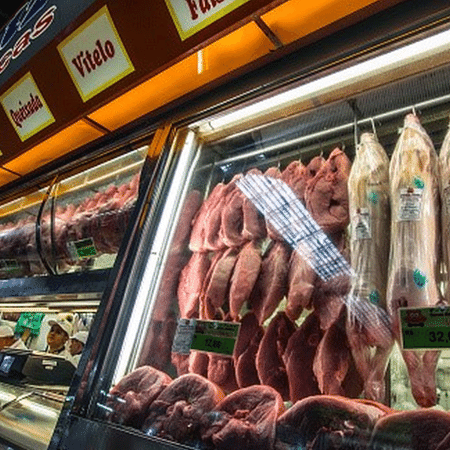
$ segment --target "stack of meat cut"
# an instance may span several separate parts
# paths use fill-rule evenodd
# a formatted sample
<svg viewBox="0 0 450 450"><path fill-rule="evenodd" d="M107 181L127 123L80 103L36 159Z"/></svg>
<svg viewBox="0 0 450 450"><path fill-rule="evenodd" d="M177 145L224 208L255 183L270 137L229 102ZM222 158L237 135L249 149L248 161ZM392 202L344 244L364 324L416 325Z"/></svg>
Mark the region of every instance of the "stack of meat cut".
<svg viewBox="0 0 450 450"><path fill-rule="evenodd" d="M286 243L281 235L255 208L235 184L243 175L237 175L228 183L218 183L202 204L192 222L189 247L192 253L189 260L181 272L178 285L179 317L242 322L240 332L232 358L193 352L189 355L172 354L172 361L179 374L197 373L215 382L227 392L259 384L272 387L286 400L296 401L307 396L323 393L356 396L362 391L362 381L357 371L346 333L346 317L345 298L350 288L350 280L344 276L326 281L320 279L307 261ZM295 160L282 171L273 166L263 173L253 168L250 173L276 178L285 182L292 190L342 254L348 257L345 236L349 215L347 186L350 169L350 161L342 150L336 149L327 158L315 157L306 166ZM309 315L299 327L296 323L304 309ZM280 304L285 299L285 310L280 312Z"/></svg>
<svg viewBox="0 0 450 450"><path fill-rule="evenodd" d="M139 173L127 183L118 186L112 185L104 191L87 198L79 204L68 204L64 206L57 206L53 219L51 215L50 208L42 215L40 229L43 255L46 260L52 262L57 257L59 269L63 270L70 266L80 263L69 250L69 243L92 237L97 254L109 254L117 252L128 222L138 194ZM0 260L12 260L17 261L21 268L20 276L25 276L44 273L44 267L41 262L37 249L36 236L36 216L30 216L15 223L11 222L0 225Z"/></svg>
<svg viewBox="0 0 450 450"><path fill-rule="evenodd" d="M219 386L204 377L194 374L187 374L173 380L164 373L150 366L142 366L126 376L112 389L107 397L108 417L110 421L134 427L148 435L206 450L246 450L263 449L267 450L324 449L373 450L390 448L414 450L444 450L449 448L450 436L450 417L447 412L430 409L410 411L397 411L373 400L351 399L336 395L313 395L297 401L287 411L279 393L269 386L252 386L239 389L226 396Z"/></svg>

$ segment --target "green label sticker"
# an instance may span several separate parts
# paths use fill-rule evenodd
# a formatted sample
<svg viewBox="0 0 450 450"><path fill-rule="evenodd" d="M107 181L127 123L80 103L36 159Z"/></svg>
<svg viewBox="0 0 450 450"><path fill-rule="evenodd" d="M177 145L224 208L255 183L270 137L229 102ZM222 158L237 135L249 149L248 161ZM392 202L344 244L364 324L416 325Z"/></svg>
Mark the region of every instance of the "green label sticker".
<svg viewBox="0 0 450 450"><path fill-rule="evenodd" d="M7 271L5 272L15 271L21 268L17 260L10 259L6 259L4 260L0 260L0 270Z"/></svg>
<svg viewBox="0 0 450 450"><path fill-rule="evenodd" d="M421 288L420 289L424 288L427 282L427 279L425 275L419 269L415 269L417 270L414 270L413 275L414 281L417 287Z"/></svg>
<svg viewBox="0 0 450 450"><path fill-rule="evenodd" d="M419 177L415 177L414 180L414 185L419 189L423 189L424 187L424 181L420 178Z"/></svg>
<svg viewBox="0 0 450 450"><path fill-rule="evenodd" d="M369 301L373 304L378 305L380 302L380 295L378 291L377 290L373 290L369 295Z"/></svg>
<svg viewBox="0 0 450 450"><path fill-rule="evenodd" d="M220 354L228 356L232 356L240 328L240 323L228 322L197 320L194 335L192 340L191 349L201 351Z"/></svg>
<svg viewBox="0 0 450 450"><path fill-rule="evenodd" d="M77 241L69 242L68 244L69 250L72 256L72 257L81 259L85 258L89 258L98 255L94 243L93 238L87 238Z"/></svg>
<svg viewBox="0 0 450 450"><path fill-rule="evenodd" d="M399 311L402 339L402 349L407 350L438 349L450 348L450 307L435 307L433 308L400 308Z"/></svg>
<svg viewBox="0 0 450 450"><path fill-rule="evenodd" d="M368 197L369 202L374 203L372 204L377 204L378 202L378 194L375 192L371 192Z"/></svg>

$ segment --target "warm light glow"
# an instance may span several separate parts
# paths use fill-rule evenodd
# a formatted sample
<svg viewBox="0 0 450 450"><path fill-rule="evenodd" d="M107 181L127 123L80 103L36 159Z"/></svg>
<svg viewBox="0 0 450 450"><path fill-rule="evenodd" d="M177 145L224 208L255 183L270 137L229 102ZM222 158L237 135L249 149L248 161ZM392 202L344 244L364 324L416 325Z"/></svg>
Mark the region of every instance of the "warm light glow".
<svg viewBox="0 0 450 450"><path fill-rule="evenodd" d="M273 45L255 23L248 24L229 34L203 49L202 71L199 72L199 61L197 53L193 54L121 96L88 116L112 131L174 100L194 91L208 83L225 75L267 54L274 49Z"/></svg>
<svg viewBox="0 0 450 450"><path fill-rule="evenodd" d="M4 167L17 173L24 175L54 160L95 139L103 135L100 131L81 120L69 126L60 132L34 147L12 161L4 165Z"/></svg>
<svg viewBox="0 0 450 450"><path fill-rule="evenodd" d="M270 113L286 108L299 102L314 98L336 89L345 87L366 79L373 75L377 75L397 69L403 65L412 64L424 57L440 51L448 51L448 45L450 41L450 29L435 35L346 68L335 72L276 95L271 96L263 100L208 121L200 125L200 132L207 133L213 131L221 130L225 128L232 128L238 124L242 125L244 121L257 118Z"/></svg>

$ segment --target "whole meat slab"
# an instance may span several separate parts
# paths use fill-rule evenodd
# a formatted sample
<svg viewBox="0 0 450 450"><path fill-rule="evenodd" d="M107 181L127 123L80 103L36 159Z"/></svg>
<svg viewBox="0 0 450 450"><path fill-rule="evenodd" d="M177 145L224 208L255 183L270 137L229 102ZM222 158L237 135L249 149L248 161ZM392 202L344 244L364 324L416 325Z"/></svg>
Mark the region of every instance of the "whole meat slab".
<svg viewBox="0 0 450 450"><path fill-rule="evenodd" d="M155 435L184 443L197 441L200 437L200 420L205 413L212 411L219 402L224 398L224 394L220 388L203 377L196 374L186 374L178 378L165 388L149 408L142 430L149 435Z"/></svg>
<svg viewBox="0 0 450 450"><path fill-rule="evenodd" d="M252 386L234 392L221 401L211 413L205 415L202 420L202 438L205 443L212 445L218 450L225 450L272 449L275 440L276 422L277 418L285 408L281 397L278 392L267 386Z"/></svg>
<svg viewBox="0 0 450 450"><path fill-rule="evenodd" d="M409 450L443 450L448 448L440 444L450 432L450 416L447 412L429 409L418 409L420 410L397 412L382 418L376 423L370 443L369 450L375 450L381 448L405 448Z"/></svg>
<svg viewBox="0 0 450 450"><path fill-rule="evenodd" d="M390 198L392 207L390 266L387 290L387 308L391 318L394 335L400 343L400 327L398 309L402 307L432 307L441 303L441 297L438 285L440 258L439 238L440 234L439 211L438 158L431 140L415 115L409 113L405 118L403 130L397 142L390 164ZM432 350L427 351L403 351L402 356L407 366L414 398L420 406L427 407L435 405L437 400L435 378L435 373L439 352Z"/></svg>
<svg viewBox="0 0 450 450"><path fill-rule="evenodd" d="M345 229L349 222L349 215L348 192L347 184L351 165L350 161L342 150L337 148L332 151L327 160L322 166L313 179L309 181L305 193L305 199L306 205L313 218L326 233L334 233Z"/></svg>
<svg viewBox="0 0 450 450"><path fill-rule="evenodd" d="M119 383L110 390L110 400L109 405L114 411L109 418L113 421L138 428L140 428L145 420L148 408L152 403L172 381L171 377L164 373L150 366L142 366L121 379ZM115 400L117 398L121 399L119 401Z"/></svg>
<svg viewBox="0 0 450 450"><path fill-rule="evenodd" d="M313 362L320 340L322 339L323 333L320 327L320 321L315 313L308 314L308 316L297 330L290 337L283 356L283 360L285 364L289 383L290 400L293 402L312 395L320 394L319 387L313 369Z"/></svg>
<svg viewBox="0 0 450 450"><path fill-rule="evenodd" d="M279 312L271 321L265 332L256 355L256 366L259 378L262 384L270 386L277 390L285 401L289 400L289 387L288 378L285 365L282 356L286 348L290 336L295 332L296 328L295 324L290 320L284 312Z"/></svg>
<svg viewBox="0 0 450 450"><path fill-rule="evenodd" d="M277 419L277 440L275 448L279 450L285 450L297 448L306 449L314 448L321 449L366 449L369 442L372 430L379 419L385 416L387 412L384 405L368 404L338 396L316 395L299 401ZM317 446L317 441L326 436L332 445Z"/></svg>

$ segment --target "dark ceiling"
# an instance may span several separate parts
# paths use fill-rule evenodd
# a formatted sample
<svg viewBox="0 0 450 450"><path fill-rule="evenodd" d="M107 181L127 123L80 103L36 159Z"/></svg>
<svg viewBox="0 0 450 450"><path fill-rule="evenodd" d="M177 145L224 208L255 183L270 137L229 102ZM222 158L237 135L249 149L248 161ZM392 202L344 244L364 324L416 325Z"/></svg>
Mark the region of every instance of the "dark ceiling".
<svg viewBox="0 0 450 450"><path fill-rule="evenodd" d="M25 3L25 0L4 0L0 2L0 31L12 17L21 5Z"/></svg>

